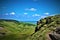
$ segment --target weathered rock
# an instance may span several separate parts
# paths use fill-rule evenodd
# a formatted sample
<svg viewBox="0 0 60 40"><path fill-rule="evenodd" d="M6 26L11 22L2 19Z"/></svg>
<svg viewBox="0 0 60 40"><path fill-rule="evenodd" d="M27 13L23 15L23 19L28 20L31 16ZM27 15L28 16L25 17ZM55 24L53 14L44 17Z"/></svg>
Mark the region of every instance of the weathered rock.
<svg viewBox="0 0 60 40"><path fill-rule="evenodd" d="M4 30L4 28L2 27L0 27L0 30Z"/></svg>
<svg viewBox="0 0 60 40"><path fill-rule="evenodd" d="M54 30L56 31L53 31L53 32L49 34L49 36L51 39L52 40L60 40L60 27L59 27Z"/></svg>

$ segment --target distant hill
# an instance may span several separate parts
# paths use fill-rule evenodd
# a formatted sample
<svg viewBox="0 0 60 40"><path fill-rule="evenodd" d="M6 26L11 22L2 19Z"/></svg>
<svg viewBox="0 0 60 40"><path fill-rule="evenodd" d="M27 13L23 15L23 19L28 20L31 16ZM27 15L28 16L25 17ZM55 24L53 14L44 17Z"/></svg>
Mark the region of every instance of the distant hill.
<svg viewBox="0 0 60 40"><path fill-rule="evenodd" d="M49 40L49 36L48 38L49 33L50 33L56 29L56 27L60 27L60 14L58 15L50 16L39 20L37 23L37 27L35 29L35 33L31 35L33 36L28 37L27 40Z"/></svg>
<svg viewBox="0 0 60 40"><path fill-rule="evenodd" d="M0 40L23 40L27 38L28 36L34 33L35 27L37 25L29 23L21 22L14 20L1 19L0 20Z"/></svg>

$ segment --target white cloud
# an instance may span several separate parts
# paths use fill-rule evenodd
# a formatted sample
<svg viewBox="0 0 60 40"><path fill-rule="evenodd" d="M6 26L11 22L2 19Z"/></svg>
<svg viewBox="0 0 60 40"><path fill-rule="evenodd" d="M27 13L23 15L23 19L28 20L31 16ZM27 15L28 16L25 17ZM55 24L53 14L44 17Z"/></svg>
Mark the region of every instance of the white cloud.
<svg viewBox="0 0 60 40"><path fill-rule="evenodd" d="M24 13L26 15L29 13Z"/></svg>
<svg viewBox="0 0 60 40"><path fill-rule="evenodd" d="M31 7L30 11L36 11L38 9L32 8Z"/></svg>
<svg viewBox="0 0 60 40"><path fill-rule="evenodd" d="M35 17L36 16L41 16L38 14L35 14L31 16Z"/></svg>
<svg viewBox="0 0 60 40"><path fill-rule="evenodd" d="M44 18L48 16L46 16L41 16L41 18Z"/></svg>
<svg viewBox="0 0 60 40"><path fill-rule="evenodd" d="M15 15L15 12L11 12L10 15Z"/></svg>
<svg viewBox="0 0 60 40"><path fill-rule="evenodd" d="M29 11L36 11L38 9L32 8L27 8L24 10Z"/></svg>
<svg viewBox="0 0 60 40"><path fill-rule="evenodd" d="M3 15L15 15L15 12L10 12L12 13L6 13Z"/></svg>
<svg viewBox="0 0 60 40"><path fill-rule="evenodd" d="M43 13L46 15L49 15L48 11L47 13Z"/></svg>
<svg viewBox="0 0 60 40"><path fill-rule="evenodd" d="M51 14L47 12L43 14L46 14L40 17L43 18L44 18L51 15L48 14Z"/></svg>

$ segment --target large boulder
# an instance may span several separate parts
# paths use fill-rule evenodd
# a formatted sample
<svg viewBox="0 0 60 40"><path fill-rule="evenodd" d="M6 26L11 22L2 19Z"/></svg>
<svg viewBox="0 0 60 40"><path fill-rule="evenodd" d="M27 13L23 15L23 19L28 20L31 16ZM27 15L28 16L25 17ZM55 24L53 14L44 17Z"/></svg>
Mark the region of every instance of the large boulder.
<svg viewBox="0 0 60 40"><path fill-rule="evenodd" d="M49 36L51 39L52 40L60 40L60 27L57 27L53 32L49 34Z"/></svg>

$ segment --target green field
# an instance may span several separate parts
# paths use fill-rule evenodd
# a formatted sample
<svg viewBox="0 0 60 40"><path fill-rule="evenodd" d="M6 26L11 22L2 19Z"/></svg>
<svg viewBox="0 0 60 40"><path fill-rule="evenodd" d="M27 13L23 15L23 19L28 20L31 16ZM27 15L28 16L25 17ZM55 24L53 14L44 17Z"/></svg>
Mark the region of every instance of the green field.
<svg viewBox="0 0 60 40"><path fill-rule="evenodd" d="M1 26L0 30L1 28L0 33L2 36L1 35L0 40L13 40L11 39L16 40L24 40L29 36L34 33L36 25L34 24L21 22L14 20L8 20L0 19L0 28ZM2 34L5 33L4 35Z"/></svg>

